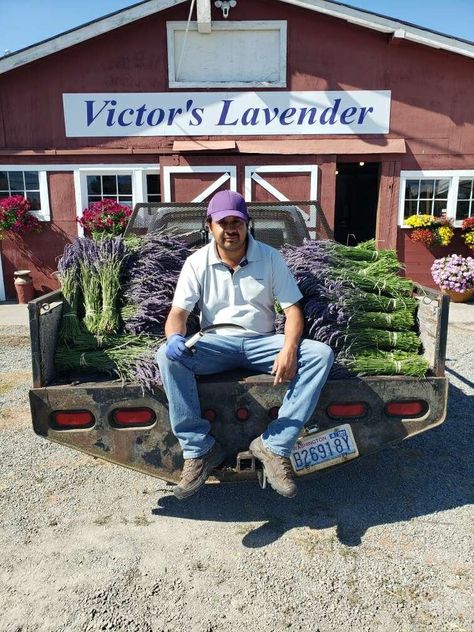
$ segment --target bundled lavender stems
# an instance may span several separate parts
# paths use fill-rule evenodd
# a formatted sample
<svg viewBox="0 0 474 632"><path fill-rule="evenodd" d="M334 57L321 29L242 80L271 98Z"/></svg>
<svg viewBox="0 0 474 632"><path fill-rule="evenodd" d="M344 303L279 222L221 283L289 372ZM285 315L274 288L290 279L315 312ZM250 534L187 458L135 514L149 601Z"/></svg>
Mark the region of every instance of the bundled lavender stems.
<svg viewBox="0 0 474 632"><path fill-rule="evenodd" d="M335 379L347 376L347 372L372 374L375 370L380 374L393 374L413 371L418 375L425 373L429 365L417 354L421 342L414 330L415 323L413 314L416 307L416 300L412 297L413 283L397 275L401 267L394 251L376 251L374 240L355 247L343 246L334 242L305 240L302 246L285 246L282 253L298 284L303 296L301 303L305 319L304 336L327 344L334 350L336 361L329 377ZM284 317L277 318L277 331L284 331ZM393 358L388 352L403 353L403 361ZM383 354L380 349L388 350Z"/></svg>
<svg viewBox="0 0 474 632"><path fill-rule="evenodd" d="M186 246L179 238L159 233L151 233L145 237L141 247L136 250L127 267L124 280L124 296L125 306L123 312L124 326L125 332L136 333L144 333L163 336L165 321L170 309L177 281L184 262L190 254L190 250ZM193 333L198 330L198 321L196 314L192 314L188 322L189 333Z"/></svg>
<svg viewBox="0 0 474 632"><path fill-rule="evenodd" d="M79 260L78 256L77 241L66 246L63 254L58 263L58 275L63 296L62 319L59 334L59 340L72 343L81 330L78 312L80 299L79 278Z"/></svg>

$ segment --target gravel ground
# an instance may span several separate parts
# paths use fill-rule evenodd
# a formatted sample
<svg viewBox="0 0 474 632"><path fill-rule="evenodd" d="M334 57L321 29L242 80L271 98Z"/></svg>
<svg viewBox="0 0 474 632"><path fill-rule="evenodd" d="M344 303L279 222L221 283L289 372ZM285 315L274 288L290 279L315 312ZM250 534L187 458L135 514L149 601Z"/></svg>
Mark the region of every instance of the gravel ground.
<svg viewBox="0 0 474 632"><path fill-rule="evenodd" d="M473 583L473 443L472 398L474 391L474 334L458 324L450 326L448 345L448 373L451 380L448 419L440 427L372 457L326 473L316 480L301 482L298 498L289 501L254 485L210 485L186 503L176 501L166 483L53 444L35 436L31 429L27 397L30 375L30 358L25 328L0 326L0 525L0 632L63 632L111 630L146 632L240 632L293 630L329 632L468 631L474 630Z"/></svg>

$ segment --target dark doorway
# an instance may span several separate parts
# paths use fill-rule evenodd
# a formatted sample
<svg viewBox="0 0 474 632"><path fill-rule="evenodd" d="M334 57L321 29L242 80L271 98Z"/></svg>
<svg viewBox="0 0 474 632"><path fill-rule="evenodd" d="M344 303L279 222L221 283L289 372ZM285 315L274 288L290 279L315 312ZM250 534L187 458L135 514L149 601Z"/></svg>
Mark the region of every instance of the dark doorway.
<svg viewBox="0 0 474 632"><path fill-rule="evenodd" d="M337 163L336 188L335 229L335 240L344 244L354 245L358 243L375 237L379 182L379 163L358 163Z"/></svg>

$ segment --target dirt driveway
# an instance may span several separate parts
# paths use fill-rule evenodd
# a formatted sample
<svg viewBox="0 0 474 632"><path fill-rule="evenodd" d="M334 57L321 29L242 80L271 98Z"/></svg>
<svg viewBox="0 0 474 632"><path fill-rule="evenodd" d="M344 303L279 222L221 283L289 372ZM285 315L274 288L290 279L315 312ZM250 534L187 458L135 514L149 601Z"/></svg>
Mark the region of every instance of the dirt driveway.
<svg viewBox="0 0 474 632"><path fill-rule="evenodd" d="M451 381L448 419L442 426L394 448L300 484L300 494L292 501L252 485L208 485L199 495L183 503L174 499L167 484L37 438L31 430L27 397L29 382L29 351L26 330L21 327L0 327L0 519L1 523L0 592L0 632L64 632L111 630L146 632L240 632L298 630L316 632L416 631L463 632L474 630L473 585L473 457L474 334L458 324L449 327L448 370Z"/></svg>

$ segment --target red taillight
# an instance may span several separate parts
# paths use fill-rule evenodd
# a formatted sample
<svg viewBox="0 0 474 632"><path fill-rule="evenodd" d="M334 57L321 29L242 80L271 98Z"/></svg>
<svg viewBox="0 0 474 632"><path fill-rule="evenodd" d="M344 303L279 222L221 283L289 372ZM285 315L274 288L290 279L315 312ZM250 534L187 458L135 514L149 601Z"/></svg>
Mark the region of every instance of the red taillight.
<svg viewBox="0 0 474 632"><path fill-rule="evenodd" d="M202 412L202 414L203 418L207 419L209 422L213 422L216 418L216 414L215 410L211 409L207 409Z"/></svg>
<svg viewBox="0 0 474 632"><path fill-rule="evenodd" d="M235 413L238 420L243 421L247 421L250 416L250 411L245 407L241 407L237 409Z"/></svg>
<svg viewBox="0 0 474 632"><path fill-rule="evenodd" d="M112 412L112 423L117 427L138 427L151 425L155 421L156 417L153 410L146 408L126 408L122 409L117 409Z"/></svg>
<svg viewBox="0 0 474 632"><path fill-rule="evenodd" d="M95 422L93 414L89 411L81 410L75 411L57 411L52 413L51 418L51 424L53 428L62 429L74 429L89 428L93 426Z"/></svg>
<svg viewBox="0 0 474 632"><path fill-rule="evenodd" d="M274 406L270 408L268 412L269 417L273 420L278 418L279 411L279 407L278 406Z"/></svg>
<svg viewBox="0 0 474 632"><path fill-rule="evenodd" d="M366 403L362 402L349 402L345 403L333 403L328 406L326 411L329 417L336 418L351 418L362 417L367 414L367 407Z"/></svg>
<svg viewBox="0 0 474 632"><path fill-rule="evenodd" d="M385 407L385 413L390 416L416 417L422 415L427 409L427 403L421 400L408 400L404 401L388 402Z"/></svg>

